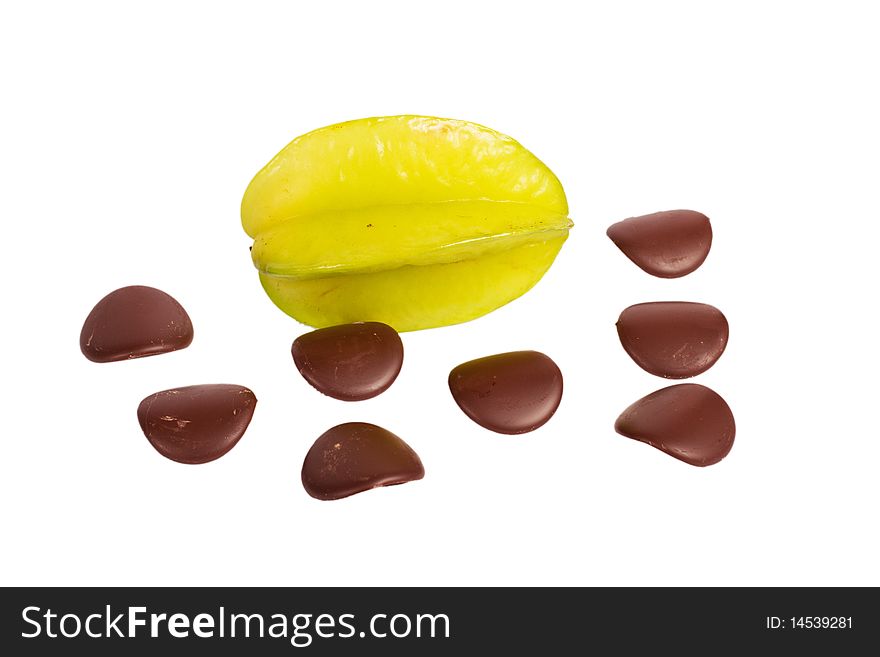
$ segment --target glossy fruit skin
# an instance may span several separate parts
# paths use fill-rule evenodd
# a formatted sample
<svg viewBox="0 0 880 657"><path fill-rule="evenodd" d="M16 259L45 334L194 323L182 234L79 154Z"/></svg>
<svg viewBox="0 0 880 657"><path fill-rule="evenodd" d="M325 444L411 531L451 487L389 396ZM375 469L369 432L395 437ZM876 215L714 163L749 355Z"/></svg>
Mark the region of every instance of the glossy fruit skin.
<svg viewBox="0 0 880 657"><path fill-rule="evenodd" d="M381 321L401 332L464 322L487 313L525 293L544 275L567 237L571 225L565 193L554 174L516 141L487 128L463 121L414 116L364 119L322 128L294 140L255 176L242 200L242 224L254 241L251 255L266 293L285 312L307 325L322 327L354 321Z"/></svg>

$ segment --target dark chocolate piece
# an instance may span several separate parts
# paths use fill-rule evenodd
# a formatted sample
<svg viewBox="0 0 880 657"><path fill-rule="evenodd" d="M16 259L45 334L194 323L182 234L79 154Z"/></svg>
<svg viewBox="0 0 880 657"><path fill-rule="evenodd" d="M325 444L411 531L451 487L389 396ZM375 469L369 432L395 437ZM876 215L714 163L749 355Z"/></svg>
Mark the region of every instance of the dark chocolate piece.
<svg viewBox="0 0 880 657"><path fill-rule="evenodd" d="M352 422L333 427L318 438L305 457L302 469L302 482L305 489L312 497L323 500L336 500L377 487L399 484L423 478L424 468L417 454L398 436L380 427L368 423Z"/></svg>
<svg viewBox="0 0 880 657"><path fill-rule="evenodd" d="M727 320L717 308L706 304L686 302L654 302L633 305L623 311L617 323L617 330L622 346L637 364L645 370L657 376L674 379L681 379L695 376L709 369L723 353L727 344L729 331Z"/></svg>
<svg viewBox="0 0 880 657"><path fill-rule="evenodd" d="M174 461L190 464L200 464L220 458L235 446L246 430L252 418L257 400L253 392L243 386L223 384L208 384L172 389L153 394L140 403L137 414L140 425L151 444L160 454Z"/></svg>
<svg viewBox="0 0 880 657"><path fill-rule="evenodd" d="M390 387L398 375L403 361L403 345L397 332L386 324L375 322L361 322L319 329L300 336L292 343L292 354L295 364L304 378L319 391L331 397L345 401L357 401L375 397Z"/></svg>
<svg viewBox="0 0 880 657"><path fill-rule="evenodd" d="M647 273L662 278L677 278L693 272L703 263L709 252L712 241L712 231L709 219L701 213L688 210L671 210L627 219L608 227L607 235L628 258Z"/></svg>
<svg viewBox="0 0 880 657"><path fill-rule="evenodd" d="M462 364L453 369L448 380L450 390L459 407L474 421L487 429L503 434L519 434L534 430L546 423L554 414L560 403L563 389L562 374L554 361L544 354L534 351L520 351L485 357Z"/></svg>
<svg viewBox="0 0 880 657"><path fill-rule="evenodd" d="M733 444L735 435L735 424L733 415L727 403L713 390L699 384L678 384L656 391L632 404L620 415L615 424L615 429L619 434L648 444L678 459L695 466L707 466L717 463L728 454Z"/></svg>
<svg viewBox="0 0 880 657"><path fill-rule="evenodd" d="M190 318L182 306L171 296L155 288L143 286L132 286L119 289L105 296L92 310L85 321L80 335L80 349L90 361L103 363L156 355L181 349L190 345L193 338L193 328Z"/></svg>

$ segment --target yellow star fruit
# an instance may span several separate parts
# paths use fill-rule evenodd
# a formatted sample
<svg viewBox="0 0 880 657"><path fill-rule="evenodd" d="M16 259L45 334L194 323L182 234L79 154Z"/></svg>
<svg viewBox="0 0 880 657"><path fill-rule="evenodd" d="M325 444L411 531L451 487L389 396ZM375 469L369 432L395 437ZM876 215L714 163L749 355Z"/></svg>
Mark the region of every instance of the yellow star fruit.
<svg viewBox="0 0 880 657"><path fill-rule="evenodd" d="M293 140L254 177L244 195L241 210L243 228L254 240L251 254L266 293L280 309L305 324L320 327L357 321L381 321L403 332L464 322L485 314L522 295L537 283L553 262L571 227L565 193L556 176L538 159L513 139L483 126L463 121L420 116L394 116L356 120L319 129Z"/></svg>

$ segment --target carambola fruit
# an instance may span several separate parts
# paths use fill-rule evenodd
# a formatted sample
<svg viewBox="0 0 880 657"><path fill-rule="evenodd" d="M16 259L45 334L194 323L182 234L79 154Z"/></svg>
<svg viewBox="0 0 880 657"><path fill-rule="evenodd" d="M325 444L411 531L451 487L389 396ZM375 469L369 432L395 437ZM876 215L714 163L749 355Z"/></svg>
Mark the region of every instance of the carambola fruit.
<svg viewBox="0 0 880 657"><path fill-rule="evenodd" d="M318 327L361 321L383 322L402 332L464 322L488 313L527 292L549 268L572 227L565 194L559 180L545 165L513 139L485 127L463 121L417 116L395 116L357 120L323 128L294 139L255 176L245 192L241 209L243 228L254 240L251 255L266 293L279 308L303 323Z"/></svg>

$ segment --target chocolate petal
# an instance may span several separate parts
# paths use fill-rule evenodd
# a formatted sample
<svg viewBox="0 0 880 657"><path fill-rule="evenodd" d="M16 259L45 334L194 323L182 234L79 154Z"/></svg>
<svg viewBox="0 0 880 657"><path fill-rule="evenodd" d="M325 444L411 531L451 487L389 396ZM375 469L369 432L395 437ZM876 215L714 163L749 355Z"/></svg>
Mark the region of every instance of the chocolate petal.
<svg viewBox="0 0 880 657"><path fill-rule="evenodd" d="M617 331L623 348L641 368L657 376L674 379L681 379L695 376L709 369L723 353L728 342L729 328L725 316L716 308L707 304L684 302L655 302L633 305L622 312L617 323Z"/></svg>
<svg viewBox="0 0 880 657"><path fill-rule="evenodd" d="M518 434L531 431L543 425L553 416L561 400L563 385L562 374L554 361L544 354L534 351L520 351L485 357L459 365L450 372L448 383L453 397L461 409L473 420L485 428L502 434Z"/></svg>
<svg viewBox="0 0 880 657"><path fill-rule="evenodd" d="M143 286L132 286L119 289L107 295L95 306L86 319L81 332L80 341L81 351L89 360L100 363L124 360L170 352L190 346L193 338L193 326L187 313L173 297L155 288Z"/></svg>
<svg viewBox="0 0 880 657"><path fill-rule="evenodd" d="M712 241L712 231L709 219L701 213L688 210L672 210L630 218L614 224L608 228L607 235L628 258L647 273L662 278L677 278L693 272L703 263L709 252Z"/></svg>
<svg viewBox="0 0 880 657"><path fill-rule="evenodd" d="M300 336L292 343L292 354L295 364L304 378L319 391L331 397L345 401L356 401L375 397L389 388L398 375L403 361L403 345L397 332L386 324L375 322L362 322L319 329Z"/></svg>
<svg viewBox="0 0 880 657"><path fill-rule="evenodd" d="M380 427L368 423L352 422L333 427L318 438L305 457L302 469L302 482L305 489L312 497L323 500L336 500L377 487L399 484L423 478L424 468L417 454L398 436Z"/></svg>
<svg viewBox="0 0 880 657"><path fill-rule="evenodd" d="M148 440L159 453L174 461L190 464L200 464L220 458L235 446L246 430L252 418L257 400L253 392L243 386L223 384L208 384L172 389L156 393L144 399L138 407L138 421Z"/></svg>
<svg viewBox="0 0 880 657"><path fill-rule="evenodd" d="M615 429L619 434L648 444L678 459L695 466L707 466L717 463L728 454L733 444L735 435L735 424L733 415L727 403L713 390L699 384L679 384L658 390L632 404L620 415L615 424Z"/></svg>

